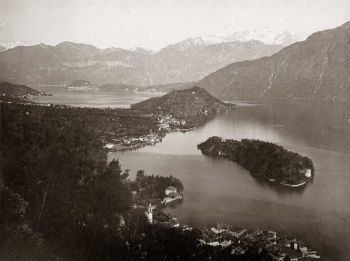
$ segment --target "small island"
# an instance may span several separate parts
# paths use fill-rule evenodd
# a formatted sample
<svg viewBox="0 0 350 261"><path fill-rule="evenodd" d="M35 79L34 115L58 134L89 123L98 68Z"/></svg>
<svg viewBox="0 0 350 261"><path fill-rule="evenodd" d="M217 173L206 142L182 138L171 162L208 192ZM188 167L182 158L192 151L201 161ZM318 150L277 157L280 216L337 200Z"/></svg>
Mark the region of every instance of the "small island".
<svg viewBox="0 0 350 261"><path fill-rule="evenodd" d="M79 91L94 90L98 90L98 87L95 86L88 81L86 80L75 80L67 86L67 89L70 91Z"/></svg>
<svg viewBox="0 0 350 261"><path fill-rule="evenodd" d="M209 156L217 158L225 158L233 161L244 167L246 169L256 178L262 178L272 183L292 187L301 187L314 178L314 168L312 160L297 153L289 151L281 146L268 142L251 139L243 139L240 141L213 136L197 146L202 153Z"/></svg>

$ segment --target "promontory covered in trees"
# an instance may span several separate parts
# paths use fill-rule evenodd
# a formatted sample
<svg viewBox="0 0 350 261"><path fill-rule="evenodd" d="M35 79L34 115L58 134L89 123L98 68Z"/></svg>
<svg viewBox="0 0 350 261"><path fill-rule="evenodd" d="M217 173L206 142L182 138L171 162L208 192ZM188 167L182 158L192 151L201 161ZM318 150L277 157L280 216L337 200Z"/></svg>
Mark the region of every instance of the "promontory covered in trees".
<svg viewBox="0 0 350 261"><path fill-rule="evenodd" d="M184 125L189 127L193 127L205 122L228 109L235 107L231 104L225 103L214 97L207 91L199 87L191 87L193 88L172 91L165 95L164 96L152 98L136 104L131 105L131 108L136 111L146 113L151 113L161 115L170 115L177 119L182 121L181 125Z"/></svg>
<svg viewBox="0 0 350 261"><path fill-rule="evenodd" d="M247 169L254 177L266 179L271 182L292 187L296 187L304 185L314 177L314 168L312 160L299 154L287 150L281 146L268 142L250 139L243 139L240 141L213 136L204 142L198 145L198 149L200 149L203 154L214 157L226 158L235 162Z"/></svg>

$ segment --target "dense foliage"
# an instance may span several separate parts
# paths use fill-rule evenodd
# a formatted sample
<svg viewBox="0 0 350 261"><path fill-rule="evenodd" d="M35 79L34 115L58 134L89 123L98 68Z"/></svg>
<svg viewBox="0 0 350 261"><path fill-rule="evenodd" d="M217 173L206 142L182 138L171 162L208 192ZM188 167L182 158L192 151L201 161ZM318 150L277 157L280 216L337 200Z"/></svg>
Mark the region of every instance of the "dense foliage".
<svg viewBox="0 0 350 261"><path fill-rule="evenodd" d="M175 187L180 193L183 189L183 186L180 180L175 178L171 176L145 175L144 171L140 170L137 173L135 181L129 183L130 189L137 192L140 196L140 199L150 200L151 199L159 199L159 201L166 196L165 193L165 189L170 186Z"/></svg>
<svg viewBox="0 0 350 261"><path fill-rule="evenodd" d="M307 180L305 172L308 168L314 176L314 167L312 161L308 158L287 150L281 146L268 142L257 140L247 139L243 139L240 141L225 139L218 137L212 137L197 146L205 154L217 157L224 157L234 161L250 171L251 174L257 177L263 177L274 181L278 183L292 184L298 184Z"/></svg>
<svg viewBox="0 0 350 261"><path fill-rule="evenodd" d="M159 225L149 225L143 209L131 209L131 194L128 185L123 182L123 174L118 161L106 162L106 155L92 125L88 124L82 116L85 109L67 109L63 107L52 107L1 103L0 198L0 260L138 260L142 258L146 260L206 260L210 257L215 260L231 259L230 254L213 248L198 245L198 230L186 231ZM161 185L168 180L151 176L152 182L157 181ZM232 260L249 260L250 253ZM265 260L266 255L259 255L259 260Z"/></svg>
<svg viewBox="0 0 350 261"><path fill-rule="evenodd" d="M65 248L69 249L79 241L82 249L93 242L93 237L81 240L86 230L96 231L100 230L105 226L112 227L118 221L117 217L129 208L130 202L130 192L122 183L120 177L120 167L118 163L113 161L107 166L105 153L101 149L102 145L90 129L85 126L83 121L67 117L62 111L51 108L17 105L10 105L2 103L1 108L1 166L4 186L21 197L28 203L25 216L35 230L44 232L45 240L56 245L60 244L61 253Z"/></svg>
<svg viewBox="0 0 350 261"><path fill-rule="evenodd" d="M131 108L137 111L139 111L157 114L169 114L180 120L186 120L186 126L191 127L196 126L203 123L228 109L233 107L233 105L225 104L200 87L191 87L193 88L172 91L165 95L160 97L155 97L132 105Z"/></svg>

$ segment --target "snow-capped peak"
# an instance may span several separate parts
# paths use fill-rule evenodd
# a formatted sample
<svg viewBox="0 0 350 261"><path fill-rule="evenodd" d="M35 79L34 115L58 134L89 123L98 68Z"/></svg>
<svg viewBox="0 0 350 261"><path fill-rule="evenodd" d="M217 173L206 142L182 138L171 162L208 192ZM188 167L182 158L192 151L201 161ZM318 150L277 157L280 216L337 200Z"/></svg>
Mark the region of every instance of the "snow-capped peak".
<svg viewBox="0 0 350 261"><path fill-rule="evenodd" d="M289 45L297 41L302 40L300 36L285 30L284 31L280 31L265 27L266 28L258 28L250 30L246 30L238 31L232 33L225 36L221 36L211 35L203 37L204 41L212 44L217 43L237 41L246 42L253 40L261 41L266 44L272 44Z"/></svg>
<svg viewBox="0 0 350 261"><path fill-rule="evenodd" d="M135 47L127 49L130 51L139 53L144 54L152 54L155 52L152 50L147 49L137 46Z"/></svg>
<svg viewBox="0 0 350 261"><path fill-rule="evenodd" d="M199 47L209 45L200 37L194 37L192 38L188 38L185 40L169 46L164 49L173 48L171 49L176 48L177 50L184 51L190 49Z"/></svg>
<svg viewBox="0 0 350 261"><path fill-rule="evenodd" d="M300 40L300 37L290 32L285 30L283 31L279 31L268 28L260 28L258 29L238 31L226 37L225 41L231 41L236 40L241 41L258 40L265 43L266 44L275 44L288 45L296 41Z"/></svg>
<svg viewBox="0 0 350 261"><path fill-rule="evenodd" d="M264 27L266 28L260 28L248 30L237 31L227 35L222 36L214 35L200 36L189 38L183 41L168 46L162 49L163 51L171 49L176 49L180 51L184 51L195 48L211 45L228 42L233 42L237 41L242 42L259 41L263 43L268 44L282 45L286 46L303 39L295 34L285 30L283 31L274 30L270 28Z"/></svg>
<svg viewBox="0 0 350 261"><path fill-rule="evenodd" d="M0 42L0 47L2 47L2 48L7 50L10 49L11 49L18 46L26 46L28 45L24 43L19 41L15 41L17 42Z"/></svg>

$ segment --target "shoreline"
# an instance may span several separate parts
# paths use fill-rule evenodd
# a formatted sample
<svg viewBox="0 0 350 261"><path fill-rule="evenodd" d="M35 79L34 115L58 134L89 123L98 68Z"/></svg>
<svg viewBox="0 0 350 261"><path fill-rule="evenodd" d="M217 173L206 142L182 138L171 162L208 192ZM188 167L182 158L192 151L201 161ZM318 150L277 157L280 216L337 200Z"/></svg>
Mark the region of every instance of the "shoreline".
<svg viewBox="0 0 350 261"><path fill-rule="evenodd" d="M296 187L301 187L305 185L310 181L311 181L313 177L311 177L309 178L303 182L302 182L298 184L290 184L281 182L280 185L287 187L298 188Z"/></svg>
<svg viewBox="0 0 350 261"><path fill-rule="evenodd" d="M150 144L148 144L143 145L146 146ZM178 201L176 199L176 201L174 203ZM305 184L307 182L306 180Z"/></svg>

